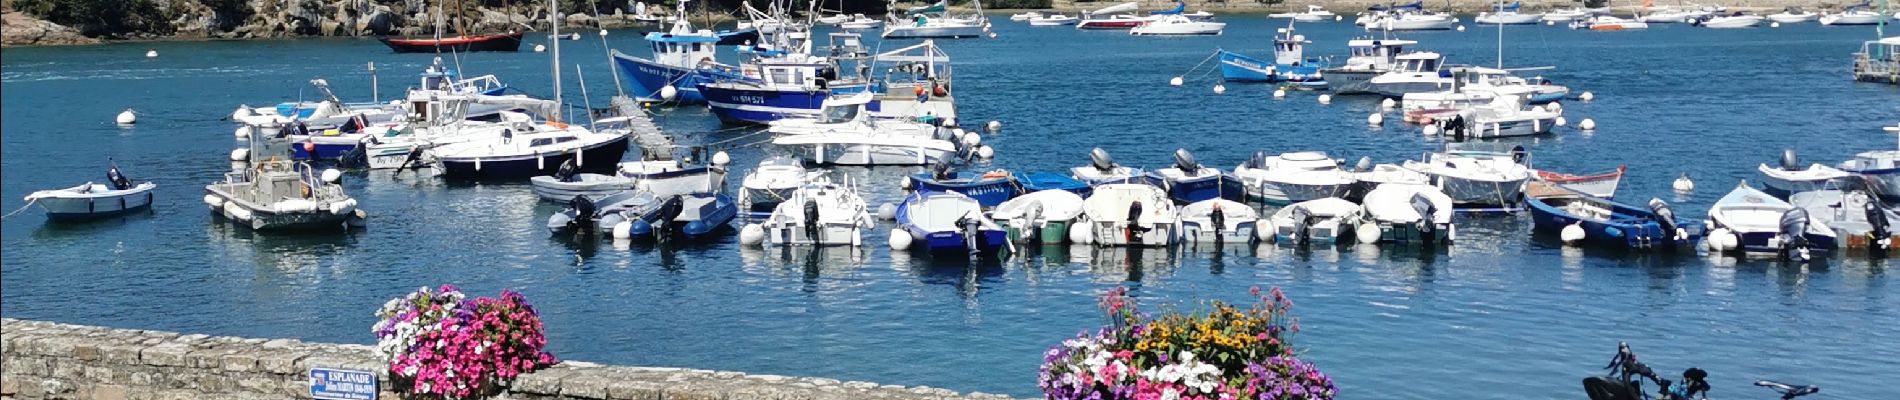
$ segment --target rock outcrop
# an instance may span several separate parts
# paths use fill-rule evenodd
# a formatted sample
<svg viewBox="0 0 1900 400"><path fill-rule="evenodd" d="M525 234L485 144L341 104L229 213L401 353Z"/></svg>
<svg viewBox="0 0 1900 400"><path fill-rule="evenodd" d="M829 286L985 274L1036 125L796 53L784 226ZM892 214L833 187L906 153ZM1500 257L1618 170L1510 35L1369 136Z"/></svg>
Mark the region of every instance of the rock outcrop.
<svg viewBox="0 0 1900 400"><path fill-rule="evenodd" d="M90 38L83 35L76 29L36 18L16 11L7 10L0 13L0 44L6 46L69 45L99 43L98 39Z"/></svg>

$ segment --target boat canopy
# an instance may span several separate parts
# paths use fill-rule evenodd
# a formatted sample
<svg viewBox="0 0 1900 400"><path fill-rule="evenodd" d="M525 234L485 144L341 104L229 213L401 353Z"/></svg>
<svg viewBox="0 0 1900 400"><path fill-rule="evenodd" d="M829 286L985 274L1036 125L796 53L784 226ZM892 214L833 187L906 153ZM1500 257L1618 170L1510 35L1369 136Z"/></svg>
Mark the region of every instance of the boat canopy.
<svg viewBox="0 0 1900 400"><path fill-rule="evenodd" d="M1127 2L1091 11L1085 11L1086 14L1095 15L1126 13L1137 11L1139 7L1137 2Z"/></svg>
<svg viewBox="0 0 1900 400"><path fill-rule="evenodd" d="M1516 11L1520 9L1522 5L1521 1L1515 1L1509 4L1497 4L1492 7L1496 11Z"/></svg>
<svg viewBox="0 0 1900 400"><path fill-rule="evenodd" d="M1422 0L1403 5L1380 5L1376 4L1367 8L1367 10L1372 11L1404 10L1422 10Z"/></svg>
<svg viewBox="0 0 1900 400"><path fill-rule="evenodd" d="M947 8L946 0L941 0L929 6L913 7L907 10L907 15L914 16L922 14L940 14L946 12Z"/></svg>
<svg viewBox="0 0 1900 400"><path fill-rule="evenodd" d="M1186 5L1184 1L1177 1L1175 9L1150 12L1150 15L1177 15L1182 13L1185 11Z"/></svg>
<svg viewBox="0 0 1900 400"><path fill-rule="evenodd" d="M702 31L703 35L699 34L691 35L678 35L669 33L655 32L649 32L644 37L645 40L653 42L688 43L717 43L720 39L709 31Z"/></svg>

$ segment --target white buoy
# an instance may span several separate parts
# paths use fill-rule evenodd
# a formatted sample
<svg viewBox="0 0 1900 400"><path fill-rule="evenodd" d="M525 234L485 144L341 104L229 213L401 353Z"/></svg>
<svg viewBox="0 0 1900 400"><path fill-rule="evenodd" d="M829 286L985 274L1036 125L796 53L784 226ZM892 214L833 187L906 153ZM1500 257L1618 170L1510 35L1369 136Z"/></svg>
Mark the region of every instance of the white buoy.
<svg viewBox="0 0 1900 400"><path fill-rule="evenodd" d="M232 120L238 120L242 118L251 116L255 115L255 111L246 105L242 105L236 109L232 115Z"/></svg>
<svg viewBox="0 0 1900 400"><path fill-rule="evenodd" d="M1781 24L1778 22L1771 22L1770 27L1773 28L1777 28L1781 27Z"/></svg>
<svg viewBox="0 0 1900 400"><path fill-rule="evenodd" d="M1455 26L1457 31L1462 32L1466 31L1466 27L1462 25Z"/></svg>
<svg viewBox="0 0 1900 400"><path fill-rule="evenodd" d="M716 166L723 166L729 164L730 160L729 154L724 151L717 151L712 157L712 164Z"/></svg>
<svg viewBox="0 0 1900 400"><path fill-rule="evenodd" d="M1376 244L1381 240L1382 230L1374 223L1362 223L1355 228L1355 236L1360 243L1367 244Z"/></svg>
<svg viewBox="0 0 1900 400"><path fill-rule="evenodd" d="M670 85L663 86L660 91L660 95L663 100L673 100L678 94L678 90L675 86L668 84Z"/></svg>
<svg viewBox="0 0 1900 400"><path fill-rule="evenodd" d="M1440 133L1440 128L1435 124L1426 124L1422 129L1422 135L1427 136L1434 136Z"/></svg>
<svg viewBox="0 0 1900 400"><path fill-rule="evenodd" d="M223 202L223 198L209 194L208 194L203 197L204 202L208 205L214 210L218 210L222 208Z"/></svg>
<svg viewBox="0 0 1900 400"><path fill-rule="evenodd" d="M1080 244L1091 244L1093 237L1092 233L1093 225L1089 224L1078 224L1070 226L1067 236L1071 243Z"/></svg>
<svg viewBox="0 0 1900 400"><path fill-rule="evenodd" d="M1183 77L1179 76L1175 76L1168 81L1171 86L1181 86L1185 83Z"/></svg>
<svg viewBox="0 0 1900 400"><path fill-rule="evenodd" d="M977 152L978 157L984 159L990 159L994 157L994 151L992 147L985 145L978 147Z"/></svg>
<svg viewBox="0 0 1900 400"><path fill-rule="evenodd" d="M1367 122L1369 125L1376 126L1382 125L1383 121L1383 115L1379 113L1371 113L1367 118Z"/></svg>
<svg viewBox="0 0 1900 400"><path fill-rule="evenodd" d="M576 41L581 39L581 35L577 32L576 32L569 35L569 40L576 40Z"/></svg>
<svg viewBox="0 0 1900 400"><path fill-rule="evenodd" d="M749 246L763 244L766 234L764 228L757 224L746 224L741 230L739 235L741 243Z"/></svg>
<svg viewBox="0 0 1900 400"><path fill-rule="evenodd" d="M249 150L248 148L238 148L233 150L230 154L229 159L232 161L244 161L248 160Z"/></svg>
<svg viewBox="0 0 1900 400"><path fill-rule="evenodd" d="M1578 126L1581 129L1586 131L1593 130L1597 126L1593 119L1586 118L1581 120Z"/></svg>
<svg viewBox="0 0 1900 400"><path fill-rule="evenodd" d="M1343 21L1343 15L1336 15L1335 17L1335 21Z"/></svg>
<svg viewBox="0 0 1900 400"><path fill-rule="evenodd" d="M961 143L966 147L974 147L980 145L982 140L981 135L974 132L968 132L961 136Z"/></svg>
<svg viewBox="0 0 1900 400"><path fill-rule="evenodd" d="M537 53L544 52L546 51L546 46L541 44L537 44L533 49L533 51Z"/></svg>
<svg viewBox="0 0 1900 400"><path fill-rule="evenodd" d="M1269 228L1273 226L1270 220L1265 219L1255 220L1255 227L1270 227L1267 229L1254 228L1254 239L1259 243L1268 243L1274 240L1273 229Z"/></svg>
<svg viewBox="0 0 1900 400"><path fill-rule="evenodd" d="M599 35L603 37L607 36L608 35L608 31L606 29L602 29L599 31Z"/></svg>
<svg viewBox="0 0 1900 400"><path fill-rule="evenodd" d="M622 221L612 226L611 231L611 238L618 240L631 239L632 221Z"/></svg>
<svg viewBox="0 0 1900 400"><path fill-rule="evenodd" d="M1548 26L1553 26L1555 25L1555 21L1545 21L1545 24Z"/></svg>
<svg viewBox="0 0 1900 400"><path fill-rule="evenodd" d="M888 243L891 248L895 250L907 250L912 244L913 238L908 232L902 229L893 229L891 232Z"/></svg>
<svg viewBox="0 0 1900 400"><path fill-rule="evenodd" d="M889 203L882 203L877 209L877 217L884 220L889 220L894 219L896 211L896 205Z"/></svg>
<svg viewBox="0 0 1900 400"><path fill-rule="evenodd" d="M993 120L986 123L985 127L989 132L993 133L1000 132L1003 124L999 121Z"/></svg>
<svg viewBox="0 0 1900 400"><path fill-rule="evenodd" d="M1318 98L1318 103L1323 105L1330 104L1332 100L1332 96L1329 94L1321 94Z"/></svg>
<svg viewBox="0 0 1900 400"><path fill-rule="evenodd" d="M148 58L154 58L158 57L158 54L155 49L153 50L149 50L145 53L145 57Z"/></svg>
<svg viewBox="0 0 1900 400"><path fill-rule="evenodd" d="M1586 237L1586 231L1581 227L1580 223L1574 223L1564 227L1560 233L1560 238L1567 244L1573 244L1582 240Z"/></svg>
<svg viewBox="0 0 1900 400"><path fill-rule="evenodd" d="M1217 84L1213 86L1213 92L1216 94L1223 94L1226 90L1224 84Z"/></svg>
<svg viewBox="0 0 1900 400"><path fill-rule="evenodd" d="M1731 231L1725 228L1716 228L1710 232L1707 240L1712 250L1720 252L1727 252L1735 249L1739 240Z"/></svg>
<svg viewBox="0 0 1900 400"><path fill-rule="evenodd" d="M989 32L988 35L988 37L993 39L997 37L998 35L994 32Z"/></svg>
<svg viewBox="0 0 1900 400"><path fill-rule="evenodd" d="M1693 182L1686 172L1672 182L1672 188L1676 191L1685 193L1693 191L1695 187Z"/></svg>
<svg viewBox="0 0 1900 400"><path fill-rule="evenodd" d="M251 136L253 129L251 126L245 125L247 126L241 126L235 129L234 133L234 137L241 139L248 138Z"/></svg>
<svg viewBox="0 0 1900 400"><path fill-rule="evenodd" d="M117 115L115 121L121 125L128 125L136 123L136 114L130 109L126 109Z"/></svg>
<svg viewBox="0 0 1900 400"><path fill-rule="evenodd" d="M1592 101L1595 97L1593 92L1585 91L1579 97L1580 101L1588 102Z"/></svg>
<svg viewBox="0 0 1900 400"><path fill-rule="evenodd" d="M1547 109L1552 112L1556 112L1561 113L1563 108L1560 102L1551 102L1546 105Z"/></svg>
<svg viewBox="0 0 1900 400"><path fill-rule="evenodd" d="M1560 116L1555 119L1555 126L1562 127L1567 125L1567 118Z"/></svg>
<svg viewBox="0 0 1900 400"><path fill-rule="evenodd" d="M334 184L339 183L342 177L342 173L339 170L332 168L321 171L320 178L325 182Z"/></svg>
<svg viewBox="0 0 1900 400"><path fill-rule="evenodd" d="M1387 109L1395 108L1397 106L1397 102L1393 99L1389 98L1385 98L1381 103L1381 107Z"/></svg>
<svg viewBox="0 0 1900 400"><path fill-rule="evenodd" d="M907 191L911 190L915 187L914 182L912 178L908 176L900 177L900 188Z"/></svg>
<svg viewBox="0 0 1900 400"><path fill-rule="evenodd" d="M1286 96L1286 91L1283 89L1276 89L1273 93L1273 97L1276 99L1284 99Z"/></svg>

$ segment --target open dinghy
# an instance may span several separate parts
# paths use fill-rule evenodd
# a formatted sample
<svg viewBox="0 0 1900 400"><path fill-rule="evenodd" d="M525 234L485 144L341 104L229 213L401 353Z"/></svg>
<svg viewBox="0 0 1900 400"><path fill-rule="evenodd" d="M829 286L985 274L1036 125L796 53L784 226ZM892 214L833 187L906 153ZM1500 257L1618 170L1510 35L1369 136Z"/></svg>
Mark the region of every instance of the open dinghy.
<svg viewBox="0 0 1900 400"><path fill-rule="evenodd" d="M90 182L69 188L37 191L26 196L24 200L32 204L37 204L45 211L48 218L54 220L82 220L111 217L137 211L149 209L153 201L153 191L156 187L155 183L147 182L134 185L115 168L108 170L109 184L101 184Z"/></svg>

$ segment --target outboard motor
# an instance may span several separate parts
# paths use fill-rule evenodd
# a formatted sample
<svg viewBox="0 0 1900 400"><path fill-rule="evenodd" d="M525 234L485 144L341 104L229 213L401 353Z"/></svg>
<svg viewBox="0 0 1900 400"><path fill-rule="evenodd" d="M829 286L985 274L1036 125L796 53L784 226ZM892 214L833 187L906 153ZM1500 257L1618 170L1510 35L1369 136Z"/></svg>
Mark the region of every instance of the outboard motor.
<svg viewBox="0 0 1900 400"><path fill-rule="evenodd" d="M1415 193L1410 200L1410 204L1421 217L1419 224L1419 231L1422 233L1431 233L1435 228L1434 216L1436 211L1436 207L1426 195L1418 193ZM1424 235L1425 238L1430 238L1432 235Z"/></svg>
<svg viewBox="0 0 1900 400"><path fill-rule="evenodd" d="M1871 228L1870 233L1871 237L1870 250L1883 252L1891 247L1890 239L1892 234L1891 229L1892 221L1889 220L1888 213L1878 200L1870 197L1869 201L1864 203L1866 218Z"/></svg>
<svg viewBox="0 0 1900 400"><path fill-rule="evenodd" d="M950 171L950 167L947 161L941 161L931 166L932 172L932 177L937 180L947 180L954 179L955 175Z"/></svg>
<svg viewBox="0 0 1900 400"><path fill-rule="evenodd" d="M1140 201L1135 201L1130 203L1124 232L1127 243L1132 244L1137 243L1139 234L1145 232L1144 228L1140 226L1138 222L1143 210L1142 205Z"/></svg>
<svg viewBox="0 0 1900 400"><path fill-rule="evenodd" d="M419 169L422 165L422 159L424 152L423 148L420 146L414 146L408 153L403 163L398 167L398 171L406 169Z"/></svg>
<svg viewBox="0 0 1900 400"><path fill-rule="evenodd" d="M1674 244L1679 240L1687 239L1676 235L1677 226L1675 217L1672 211L1665 202L1657 198L1652 198L1647 204L1656 217L1656 221L1666 242Z"/></svg>
<svg viewBox="0 0 1900 400"><path fill-rule="evenodd" d="M1091 149L1089 154L1091 161L1091 165L1098 170L1104 172L1111 172L1116 166L1108 152L1098 147Z"/></svg>
<svg viewBox="0 0 1900 400"><path fill-rule="evenodd" d="M1218 203L1212 205L1209 217L1215 236L1216 245L1222 242L1222 236L1225 226L1224 221L1225 219L1224 212Z"/></svg>
<svg viewBox="0 0 1900 400"><path fill-rule="evenodd" d="M1265 151L1256 151L1248 161L1248 168L1259 169L1264 168L1267 156Z"/></svg>
<svg viewBox="0 0 1900 400"><path fill-rule="evenodd" d="M108 168L107 174L108 180L116 190L126 190L131 188L130 180L124 177L116 166Z"/></svg>
<svg viewBox="0 0 1900 400"><path fill-rule="evenodd" d="M1307 235L1311 216L1310 211L1303 207L1293 207L1295 208L1291 211L1294 223L1294 229L1295 243L1302 244L1307 243L1309 239Z"/></svg>
<svg viewBox="0 0 1900 400"><path fill-rule="evenodd" d="M576 229L585 234L591 234L597 230L595 226L596 218L596 210L594 202L585 195L576 195L570 202L570 207L573 217L568 224L570 228Z"/></svg>
<svg viewBox="0 0 1900 400"><path fill-rule="evenodd" d="M1442 129L1449 131L1454 140L1461 141L1467 138L1468 121L1463 112L1454 115Z"/></svg>
<svg viewBox="0 0 1900 400"><path fill-rule="evenodd" d="M673 196L666 199L656 212L655 219L653 224L656 237L663 241L669 240L673 229L673 222L676 218L683 213L683 202L679 196Z"/></svg>
<svg viewBox="0 0 1900 400"><path fill-rule="evenodd" d="M1374 168L1374 164L1368 156L1362 156L1357 162L1354 168L1355 171L1360 172L1369 172Z"/></svg>
<svg viewBox="0 0 1900 400"><path fill-rule="evenodd" d="M803 205L804 225L804 232L809 240L814 244L820 243L819 235L821 231L819 222L820 212L818 203L814 200L807 200Z"/></svg>
<svg viewBox="0 0 1900 400"><path fill-rule="evenodd" d="M1529 156L1529 152L1523 145L1516 145L1518 146L1513 146L1511 150L1513 163L1524 164L1525 159Z"/></svg>
<svg viewBox="0 0 1900 400"><path fill-rule="evenodd" d="M1809 222L1809 216L1806 210L1801 208L1795 208L1783 214L1780 220L1781 252L1786 256L1804 261L1808 260L1808 243L1805 235Z"/></svg>
<svg viewBox="0 0 1900 400"><path fill-rule="evenodd" d="M1191 153L1184 149L1177 149L1174 156L1175 167L1181 170L1185 175L1191 176L1200 170L1200 166Z"/></svg>
<svg viewBox="0 0 1900 400"><path fill-rule="evenodd" d="M979 235L981 222L976 218L967 215L958 219L957 224L961 228L965 246L971 258L978 257L981 251L980 245L981 241Z"/></svg>
<svg viewBox="0 0 1900 400"><path fill-rule="evenodd" d="M1781 169L1785 171L1793 171L1798 170L1797 159L1793 150L1791 149L1784 149L1779 161Z"/></svg>
<svg viewBox="0 0 1900 400"><path fill-rule="evenodd" d="M562 182L574 182L574 177L577 169L576 162L577 158L567 160L560 165L552 176L555 180Z"/></svg>
<svg viewBox="0 0 1900 400"><path fill-rule="evenodd" d="M1023 215L1024 225L1018 229L1018 230L1024 238L1026 243L1040 243L1041 227L1035 222L1041 217L1042 209L1042 204L1038 201L1032 201L1027 207Z"/></svg>

